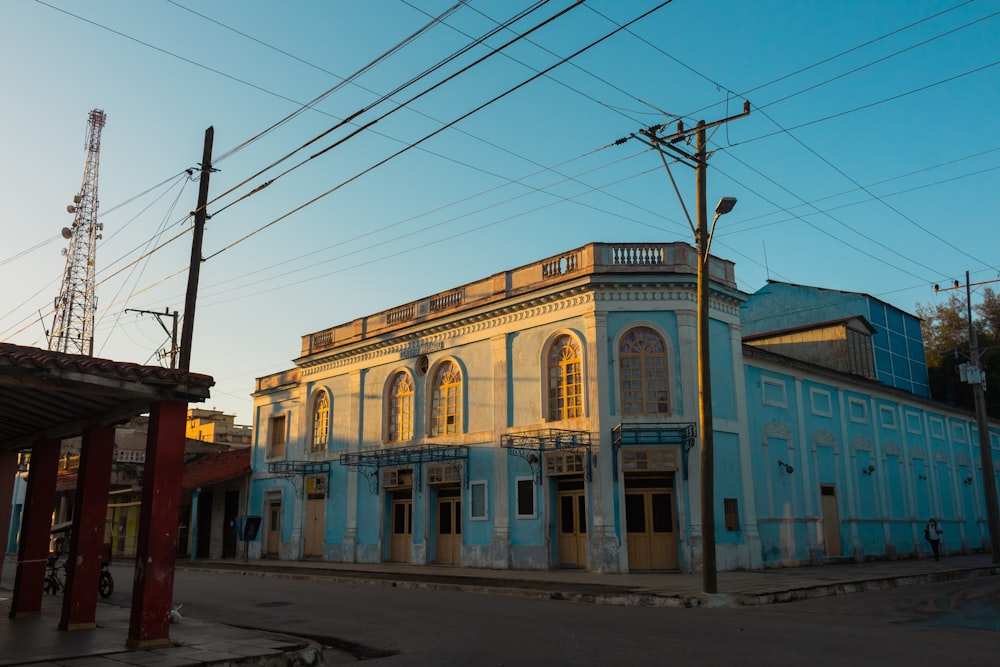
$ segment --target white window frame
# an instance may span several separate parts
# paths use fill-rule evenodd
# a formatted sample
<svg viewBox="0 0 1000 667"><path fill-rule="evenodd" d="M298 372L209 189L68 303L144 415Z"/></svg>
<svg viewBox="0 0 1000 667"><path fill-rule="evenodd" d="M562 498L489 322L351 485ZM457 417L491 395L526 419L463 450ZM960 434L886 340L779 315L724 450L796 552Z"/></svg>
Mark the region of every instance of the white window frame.
<svg viewBox="0 0 1000 667"><path fill-rule="evenodd" d="M905 417L906 429L907 433L917 435L922 434L922 422L920 413L912 410L904 410Z"/></svg>
<svg viewBox="0 0 1000 667"><path fill-rule="evenodd" d="M515 477L515 515L517 519L536 519L538 515L538 494L536 488L535 477ZM532 493L532 514L524 514L520 513L520 506L521 482L524 481L529 482Z"/></svg>
<svg viewBox="0 0 1000 667"><path fill-rule="evenodd" d="M897 428L896 410L892 406L880 405L879 408L879 420L881 428L889 430L896 430Z"/></svg>
<svg viewBox="0 0 1000 667"><path fill-rule="evenodd" d="M478 480L469 482L469 521L487 521L489 518L489 491L488 480ZM475 514L475 502L474 500L477 487L482 488L483 500L482 514Z"/></svg>
<svg viewBox="0 0 1000 667"><path fill-rule="evenodd" d="M761 376L761 388L762 392L761 396L763 405L781 408L787 408L787 392L786 383L778 379L765 376ZM779 390L780 398L771 399L768 395L768 387Z"/></svg>
<svg viewBox="0 0 1000 667"><path fill-rule="evenodd" d="M848 397L847 401L848 405L848 415L851 422L861 424L868 424L868 406L867 402L860 398L856 397Z"/></svg>
<svg viewBox="0 0 1000 667"><path fill-rule="evenodd" d="M945 430L944 421L941 417L931 416L929 419L931 437L937 439L945 439Z"/></svg>
<svg viewBox="0 0 1000 667"><path fill-rule="evenodd" d="M832 417L832 409L833 403L831 391L824 390L816 387L810 387L809 391L810 399L810 408L813 415L824 417ZM825 400L825 408L821 404L822 400Z"/></svg>

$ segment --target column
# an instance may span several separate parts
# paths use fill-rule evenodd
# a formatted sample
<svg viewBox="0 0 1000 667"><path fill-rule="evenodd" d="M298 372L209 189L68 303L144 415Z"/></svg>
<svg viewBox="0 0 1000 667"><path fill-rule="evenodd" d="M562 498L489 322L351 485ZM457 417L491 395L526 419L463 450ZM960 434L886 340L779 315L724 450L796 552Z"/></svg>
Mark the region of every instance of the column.
<svg viewBox="0 0 1000 667"><path fill-rule="evenodd" d="M14 450L1 450L0 455L0 554L3 554L6 550L12 514L14 508L12 500L15 482L17 475L18 452ZM2 576L4 558L0 558L0 576ZM4 499L12 501L7 503Z"/></svg>
<svg viewBox="0 0 1000 667"><path fill-rule="evenodd" d="M75 510L66 565L66 581L59 630L91 629L95 627L100 561L104 543L108 498L113 457L115 430L113 426L90 426L83 434L75 501Z"/></svg>
<svg viewBox="0 0 1000 667"><path fill-rule="evenodd" d="M32 448L25 502L23 510L21 535L12 601L9 616L15 618L38 615L41 610L47 556L49 552L50 530L59 460L60 441L54 439L37 441Z"/></svg>
<svg viewBox="0 0 1000 667"><path fill-rule="evenodd" d="M510 396L511 392L508 341L506 333L490 337L493 363L493 429L494 433L493 482L493 503L490 509L493 519L493 536L491 542L491 568L510 568L510 552L509 485L508 465L509 451L500 447L501 437L511 425Z"/></svg>
<svg viewBox="0 0 1000 667"><path fill-rule="evenodd" d="M164 401L151 405L147 441L146 454L129 631L127 644L130 649L169 645L169 613L171 609L178 522L178 513L184 458L186 402Z"/></svg>

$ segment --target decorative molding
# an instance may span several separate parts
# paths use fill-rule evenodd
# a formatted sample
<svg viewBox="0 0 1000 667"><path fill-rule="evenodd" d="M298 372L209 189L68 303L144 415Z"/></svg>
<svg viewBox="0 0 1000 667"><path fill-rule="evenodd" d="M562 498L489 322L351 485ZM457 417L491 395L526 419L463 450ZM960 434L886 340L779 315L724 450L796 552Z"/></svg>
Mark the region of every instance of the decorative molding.
<svg viewBox="0 0 1000 667"><path fill-rule="evenodd" d="M933 458L935 462L940 463L949 463L950 459L948 452L944 450L936 450L933 454Z"/></svg>
<svg viewBox="0 0 1000 667"><path fill-rule="evenodd" d="M595 301L594 291L575 291L544 299L534 299L528 304L498 308L494 313L469 317L447 324L437 324L416 332L412 331L392 338L371 343L358 348L346 349L326 355L322 359L301 364L302 374L311 376L328 372L354 364L372 362L389 357L400 359L413 357L413 349L446 349L450 339L501 327L517 322L565 310L569 310Z"/></svg>
<svg viewBox="0 0 1000 667"><path fill-rule="evenodd" d="M899 456L902 454L902 450L901 446L897 443L893 441L888 441L883 446L883 456Z"/></svg>
<svg viewBox="0 0 1000 667"><path fill-rule="evenodd" d="M832 447L836 447L837 443L837 439L834 433L827 429L820 429L814 433L812 439L814 446Z"/></svg>
<svg viewBox="0 0 1000 667"><path fill-rule="evenodd" d="M852 439L851 444L853 450L858 451L872 451L872 442L864 436L859 435Z"/></svg>
<svg viewBox="0 0 1000 667"><path fill-rule="evenodd" d="M971 463L970 459L967 453L961 452L956 455L955 459L958 466L970 467Z"/></svg>
<svg viewBox="0 0 1000 667"><path fill-rule="evenodd" d="M909 455L911 459L926 459L926 453L924 449L917 445L913 445L909 451Z"/></svg>
<svg viewBox="0 0 1000 667"><path fill-rule="evenodd" d="M762 433L765 439L765 447L767 438L774 438L788 441L792 441L792 433L788 426L780 422L772 421L763 426Z"/></svg>

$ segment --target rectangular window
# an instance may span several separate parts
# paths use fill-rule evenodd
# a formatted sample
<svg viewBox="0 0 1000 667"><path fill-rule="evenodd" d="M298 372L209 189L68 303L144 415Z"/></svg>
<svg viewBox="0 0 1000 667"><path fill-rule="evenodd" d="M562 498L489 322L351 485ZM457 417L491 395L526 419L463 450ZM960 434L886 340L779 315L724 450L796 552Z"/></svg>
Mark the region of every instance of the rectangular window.
<svg viewBox="0 0 1000 667"><path fill-rule="evenodd" d="M897 426L896 421L896 412L891 406L879 406L879 416L881 427L886 429L895 430Z"/></svg>
<svg viewBox="0 0 1000 667"><path fill-rule="evenodd" d="M516 490L517 518L535 518L536 514L535 495L535 479L530 478L518 478L516 481Z"/></svg>
<svg viewBox="0 0 1000 667"><path fill-rule="evenodd" d="M579 474L585 470L584 453L554 453L546 455L545 459L546 465L545 470L547 476Z"/></svg>
<svg viewBox="0 0 1000 667"><path fill-rule="evenodd" d="M775 379L763 377L761 380L762 398L764 405L783 408L787 407L786 390L785 383Z"/></svg>
<svg viewBox="0 0 1000 667"><path fill-rule="evenodd" d="M488 481L475 481L470 483L470 520L488 520Z"/></svg>
<svg viewBox="0 0 1000 667"><path fill-rule="evenodd" d="M724 498L724 505L725 527L727 531L739 531L739 520L738 499L734 498Z"/></svg>
<svg viewBox="0 0 1000 667"><path fill-rule="evenodd" d="M812 415L827 417L832 417L832 398L830 392L813 387L809 390Z"/></svg>
<svg viewBox="0 0 1000 667"><path fill-rule="evenodd" d="M269 434L267 454L268 458L285 458L286 429L286 415L282 415L273 417L269 420Z"/></svg>
<svg viewBox="0 0 1000 667"><path fill-rule="evenodd" d="M868 407L864 400L850 396L848 399L848 411L851 422L855 423L864 424L868 424Z"/></svg>
<svg viewBox="0 0 1000 667"><path fill-rule="evenodd" d="M450 464L435 464L427 466L427 480L428 484L448 484L461 482L463 473L462 462Z"/></svg>

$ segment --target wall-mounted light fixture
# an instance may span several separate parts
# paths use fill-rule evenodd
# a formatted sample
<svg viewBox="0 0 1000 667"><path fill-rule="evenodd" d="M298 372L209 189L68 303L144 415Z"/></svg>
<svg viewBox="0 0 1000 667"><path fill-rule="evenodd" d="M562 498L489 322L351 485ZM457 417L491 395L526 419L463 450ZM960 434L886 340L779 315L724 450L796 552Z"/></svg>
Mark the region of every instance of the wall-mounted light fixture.
<svg viewBox="0 0 1000 667"><path fill-rule="evenodd" d="M967 485L971 485L973 481L973 477L971 475L964 480L963 479L963 483Z"/></svg>
<svg viewBox="0 0 1000 667"><path fill-rule="evenodd" d="M922 475L922 474L918 476L919 481L920 480L927 480L927 479L926 475Z"/></svg>
<svg viewBox="0 0 1000 667"><path fill-rule="evenodd" d="M786 473L791 474L795 471L792 465L782 462L780 459L777 463L780 468L783 468Z"/></svg>
<svg viewBox="0 0 1000 667"><path fill-rule="evenodd" d="M861 473L861 474L866 475L871 475L875 470L875 466L870 464L867 468L862 468Z"/></svg>

